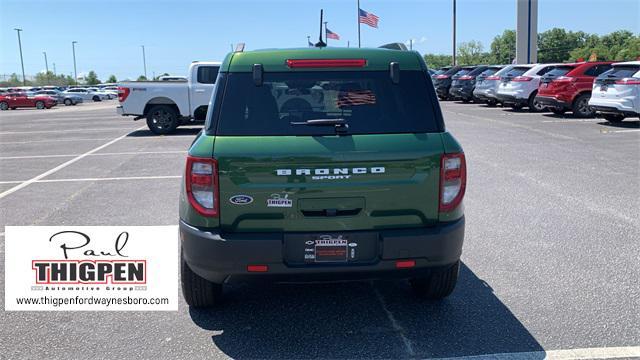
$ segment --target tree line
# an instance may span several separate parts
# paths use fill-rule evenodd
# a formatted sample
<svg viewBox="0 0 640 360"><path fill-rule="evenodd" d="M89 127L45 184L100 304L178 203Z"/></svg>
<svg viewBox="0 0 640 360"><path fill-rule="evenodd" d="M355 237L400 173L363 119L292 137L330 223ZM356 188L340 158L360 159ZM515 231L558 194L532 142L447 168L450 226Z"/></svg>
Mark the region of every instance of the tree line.
<svg viewBox="0 0 640 360"><path fill-rule="evenodd" d="M538 63L555 63L576 61L581 58L585 60L592 58L603 61L622 61L636 60L640 55L640 36L626 30L620 30L605 35L589 34L582 31L573 32L558 28L554 28L538 34ZM516 32L512 30L505 30L502 34L495 37L490 45L490 49L486 52L481 42L473 40L459 44L456 54L458 64L463 65L488 64L510 64L515 57L516 41ZM452 56L440 54L425 54L424 58L430 68L438 68L452 64Z"/></svg>
<svg viewBox="0 0 640 360"><path fill-rule="evenodd" d="M47 85L56 86L70 86L76 84L76 80L71 75L57 74L50 71L48 72L40 72L35 75L33 79L26 81L26 86L43 86ZM15 72L6 79L0 80L0 87L12 87L23 86L23 81ZM78 81L80 85L97 85L103 83L98 77L97 73L91 69L82 81ZM117 83L118 81L115 75L110 75L104 83ZM137 79L137 81L144 81L148 80L144 75L140 75ZM161 76L168 76L168 73L164 73L152 79L156 80Z"/></svg>

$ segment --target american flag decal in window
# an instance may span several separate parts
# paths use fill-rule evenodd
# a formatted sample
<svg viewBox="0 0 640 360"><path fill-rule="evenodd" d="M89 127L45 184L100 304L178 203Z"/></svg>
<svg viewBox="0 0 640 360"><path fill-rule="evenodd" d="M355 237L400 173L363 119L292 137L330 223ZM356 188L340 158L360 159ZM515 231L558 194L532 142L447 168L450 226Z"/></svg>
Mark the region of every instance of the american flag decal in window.
<svg viewBox="0 0 640 360"><path fill-rule="evenodd" d="M375 94L370 90L358 90L356 91L341 91L338 95L337 101L336 103L339 108L350 106L364 105L371 104L376 104L376 99Z"/></svg>

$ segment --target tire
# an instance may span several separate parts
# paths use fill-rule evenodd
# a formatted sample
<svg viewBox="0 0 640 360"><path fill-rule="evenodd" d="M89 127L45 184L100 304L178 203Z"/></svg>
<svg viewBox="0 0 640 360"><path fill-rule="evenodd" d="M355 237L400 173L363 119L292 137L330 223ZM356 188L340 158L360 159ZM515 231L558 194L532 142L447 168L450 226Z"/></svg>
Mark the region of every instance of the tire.
<svg viewBox="0 0 640 360"><path fill-rule="evenodd" d="M100 97L96 95L94 95L92 99L94 102L97 102L101 101Z"/></svg>
<svg viewBox="0 0 640 360"><path fill-rule="evenodd" d="M486 104L488 105L486 106L493 107L497 106L497 101L493 100L487 100Z"/></svg>
<svg viewBox="0 0 640 360"><path fill-rule="evenodd" d="M167 134L174 132L180 123L177 114L173 108L165 105L156 105L149 110L147 114L147 124L150 130L156 134L162 135Z"/></svg>
<svg viewBox="0 0 640 360"><path fill-rule="evenodd" d="M65 99L64 101L64 105L67 106L73 105L72 104L72 100L70 99Z"/></svg>
<svg viewBox="0 0 640 360"><path fill-rule="evenodd" d="M528 107L530 112L540 112L542 111L547 107L542 104L539 103L535 98L537 94L537 90L530 95L530 96L528 100Z"/></svg>
<svg viewBox="0 0 640 360"><path fill-rule="evenodd" d="M509 106L514 110L517 110L518 111L523 109L523 105L519 104L514 104Z"/></svg>
<svg viewBox="0 0 640 360"><path fill-rule="evenodd" d="M622 122L625 118L625 116L620 114L604 114L603 117L608 121L612 123L618 123Z"/></svg>
<svg viewBox="0 0 640 360"><path fill-rule="evenodd" d="M565 109L558 108L552 107L548 109L552 110L550 111L553 113L557 115L564 115L566 111Z"/></svg>
<svg viewBox="0 0 640 360"><path fill-rule="evenodd" d="M577 97L574 101L572 107L572 111L574 116L582 118L591 117L595 116L595 112L588 104L591 95L587 93L586 94L582 94Z"/></svg>
<svg viewBox="0 0 640 360"><path fill-rule="evenodd" d="M0 110L8 110L9 108L9 107L8 103L3 101L4 102L0 102Z"/></svg>
<svg viewBox="0 0 640 360"><path fill-rule="evenodd" d="M459 259L455 264L444 270L433 273L426 277L410 279L410 283L415 294L419 297L432 300L437 300L445 298L452 293L455 288L457 282L460 264Z"/></svg>
<svg viewBox="0 0 640 360"><path fill-rule="evenodd" d="M211 282L201 277L192 271L184 259L181 252L181 285L184 298L188 305L194 307L212 307L220 302L222 295L222 285Z"/></svg>
<svg viewBox="0 0 640 360"><path fill-rule="evenodd" d="M44 109L45 107L45 106L44 102L40 101L38 101L35 103L35 107L38 109Z"/></svg>

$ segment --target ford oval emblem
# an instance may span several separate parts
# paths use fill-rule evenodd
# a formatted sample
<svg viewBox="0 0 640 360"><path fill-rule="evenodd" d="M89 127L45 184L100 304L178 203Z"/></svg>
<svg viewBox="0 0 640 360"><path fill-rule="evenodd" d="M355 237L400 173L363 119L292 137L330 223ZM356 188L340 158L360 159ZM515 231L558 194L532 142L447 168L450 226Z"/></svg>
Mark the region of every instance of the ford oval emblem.
<svg viewBox="0 0 640 360"><path fill-rule="evenodd" d="M245 195L233 195L229 200L232 204L239 205L245 205L249 204L253 202L253 198L251 196Z"/></svg>

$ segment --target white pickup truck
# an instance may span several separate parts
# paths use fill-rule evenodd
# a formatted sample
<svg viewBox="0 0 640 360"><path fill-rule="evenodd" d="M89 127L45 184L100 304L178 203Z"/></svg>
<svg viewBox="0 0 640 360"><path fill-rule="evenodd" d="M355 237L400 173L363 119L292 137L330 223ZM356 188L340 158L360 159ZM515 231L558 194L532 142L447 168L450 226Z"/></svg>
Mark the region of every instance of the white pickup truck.
<svg viewBox="0 0 640 360"><path fill-rule="evenodd" d="M204 121L206 116L208 106L219 70L221 62L194 62L190 65L188 81L136 81L122 82L118 84L118 93L119 105L117 109L118 114L125 116L135 116L134 120L146 118L149 129L156 134L167 134L173 132L179 125Z"/></svg>

